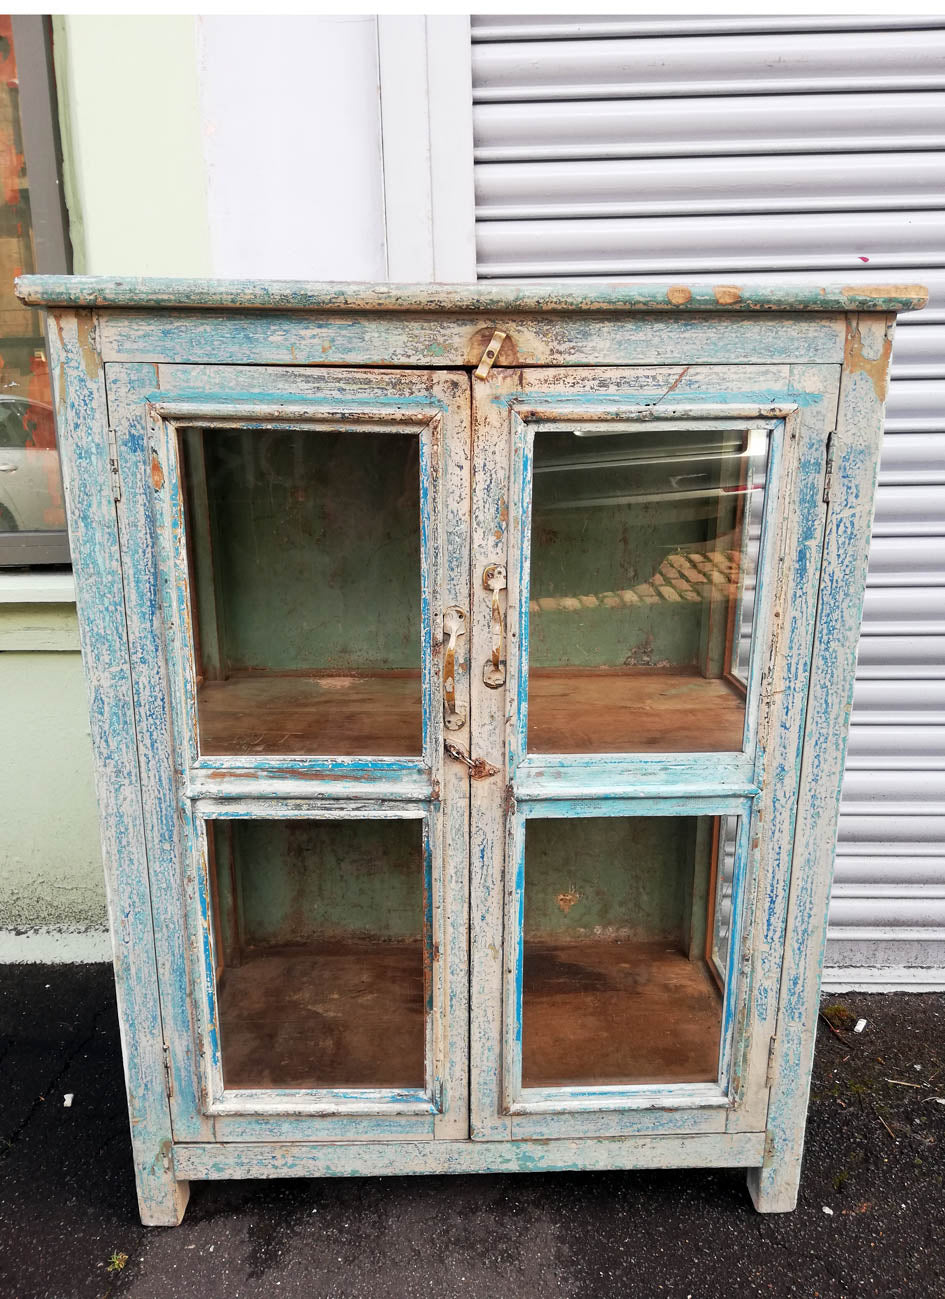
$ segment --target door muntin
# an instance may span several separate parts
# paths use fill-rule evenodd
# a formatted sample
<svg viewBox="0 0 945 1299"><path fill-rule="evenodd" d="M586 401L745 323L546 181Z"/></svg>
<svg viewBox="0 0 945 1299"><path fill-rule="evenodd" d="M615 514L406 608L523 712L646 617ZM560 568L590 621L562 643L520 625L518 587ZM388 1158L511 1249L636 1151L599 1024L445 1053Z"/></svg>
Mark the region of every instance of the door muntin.
<svg viewBox="0 0 945 1299"><path fill-rule="evenodd" d="M142 553L128 559L154 575L157 608L142 600L141 617L158 617L164 664L143 665L172 715L164 744L139 720L149 768L163 767L175 792L179 871L159 909L179 917L182 941L168 933L165 987L169 1038L192 1062L170 1099L178 1138L267 1140L291 1132L306 1139L461 1136L466 1129L467 1052L465 943L468 779L464 768L443 763L442 611L468 607L468 380L465 374L271 370L212 366L162 366L156 391L153 367L109 366L119 447L131 476L147 475L141 525L125 521ZM465 643L455 638L451 709L457 743L468 745L468 678ZM236 688L234 706L207 706L208 661L219 693ZM292 697L279 703L252 693L274 683Z"/></svg>

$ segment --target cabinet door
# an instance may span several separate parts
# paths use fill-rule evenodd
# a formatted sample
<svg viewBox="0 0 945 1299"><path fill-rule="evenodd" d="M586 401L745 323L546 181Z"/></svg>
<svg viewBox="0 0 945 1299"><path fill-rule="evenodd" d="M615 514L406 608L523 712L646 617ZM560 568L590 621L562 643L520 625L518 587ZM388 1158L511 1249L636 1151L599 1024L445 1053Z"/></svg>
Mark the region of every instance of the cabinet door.
<svg viewBox="0 0 945 1299"><path fill-rule="evenodd" d="M674 1132L761 1131L765 1122L767 1053L774 1026L800 742L820 564L826 443L838 395L838 367L760 366L496 371L474 385L473 590L473 748L505 773L505 797L472 783L472 1136L481 1139Z"/></svg>
<svg viewBox="0 0 945 1299"><path fill-rule="evenodd" d="M359 1139L461 1137L467 1132L467 968L468 765L444 759L444 740L467 751L469 707L467 665L469 384L466 374L165 365L109 365L106 381L122 489L118 504L163 1016L175 1140Z"/></svg>

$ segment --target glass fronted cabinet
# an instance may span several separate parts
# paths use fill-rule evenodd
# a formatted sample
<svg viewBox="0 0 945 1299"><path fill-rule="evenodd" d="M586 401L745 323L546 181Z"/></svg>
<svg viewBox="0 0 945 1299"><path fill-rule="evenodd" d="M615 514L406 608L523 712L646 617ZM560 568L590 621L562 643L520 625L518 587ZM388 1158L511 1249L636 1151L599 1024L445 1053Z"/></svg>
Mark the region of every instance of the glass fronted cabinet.
<svg viewBox="0 0 945 1299"><path fill-rule="evenodd" d="M20 296L54 314L52 365L89 693L140 1208L145 1223L179 1222L192 1180L235 1177L666 1167L744 1167L759 1210L790 1210L797 1194L832 858L894 314L922 304L921 289L717 291L708 286L374 288L25 277Z"/></svg>

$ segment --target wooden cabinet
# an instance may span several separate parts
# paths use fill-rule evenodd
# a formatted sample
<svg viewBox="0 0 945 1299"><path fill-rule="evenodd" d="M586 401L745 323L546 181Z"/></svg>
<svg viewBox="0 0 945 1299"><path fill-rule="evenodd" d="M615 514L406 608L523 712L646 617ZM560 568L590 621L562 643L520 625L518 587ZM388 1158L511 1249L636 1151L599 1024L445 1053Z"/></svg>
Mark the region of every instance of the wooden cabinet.
<svg viewBox="0 0 945 1299"><path fill-rule="evenodd" d="M701 286L432 287L230 284L25 277L19 295L51 311L52 361L86 664L141 1216L146 1223L178 1222L193 1178L743 1165L759 1210L793 1208L798 1182L837 811L894 313L923 304L922 289L739 291Z"/></svg>

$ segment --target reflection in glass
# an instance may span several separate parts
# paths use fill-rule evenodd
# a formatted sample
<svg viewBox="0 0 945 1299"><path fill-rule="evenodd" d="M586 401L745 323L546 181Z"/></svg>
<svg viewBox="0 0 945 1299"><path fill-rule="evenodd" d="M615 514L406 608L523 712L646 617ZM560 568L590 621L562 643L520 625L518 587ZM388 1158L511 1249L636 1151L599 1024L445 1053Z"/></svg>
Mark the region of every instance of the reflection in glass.
<svg viewBox="0 0 945 1299"><path fill-rule="evenodd" d="M65 514L41 313L20 305L13 291L14 277L35 270L33 223L23 147L18 73L10 15L0 15L0 296L0 369L3 378L0 399L0 541L0 561L24 565L35 563L68 563L69 553L65 538Z"/></svg>
<svg viewBox="0 0 945 1299"><path fill-rule="evenodd" d="M424 1083L424 886L422 821L418 820L226 820L208 822L218 1017L225 1088L423 1087Z"/></svg>
<svg viewBox="0 0 945 1299"><path fill-rule="evenodd" d="M623 423L540 428L535 433L529 605L528 748L533 752L731 751L742 749L748 654L767 453L767 431L735 423L666 422L629 428Z"/></svg>
<svg viewBox="0 0 945 1299"><path fill-rule="evenodd" d="M706 959L707 900L719 822L714 817L638 817L526 820L525 845L522 1004L522 1087L713 1082L718 1078L723 987L712 974ZM722 837L734 853L735 817L727 817ZM731 892L729 887L726 925L731 924Z"/></svg>
<svg viewBox="0 0 945 1299"><path fill-rule="evenodd" d="M194 598L200 748L206 754L412 755L421 753L421 601L419 447L417 435L358 429L191 429L182 431L182 466L187 506L186 528Z"/></svg>

